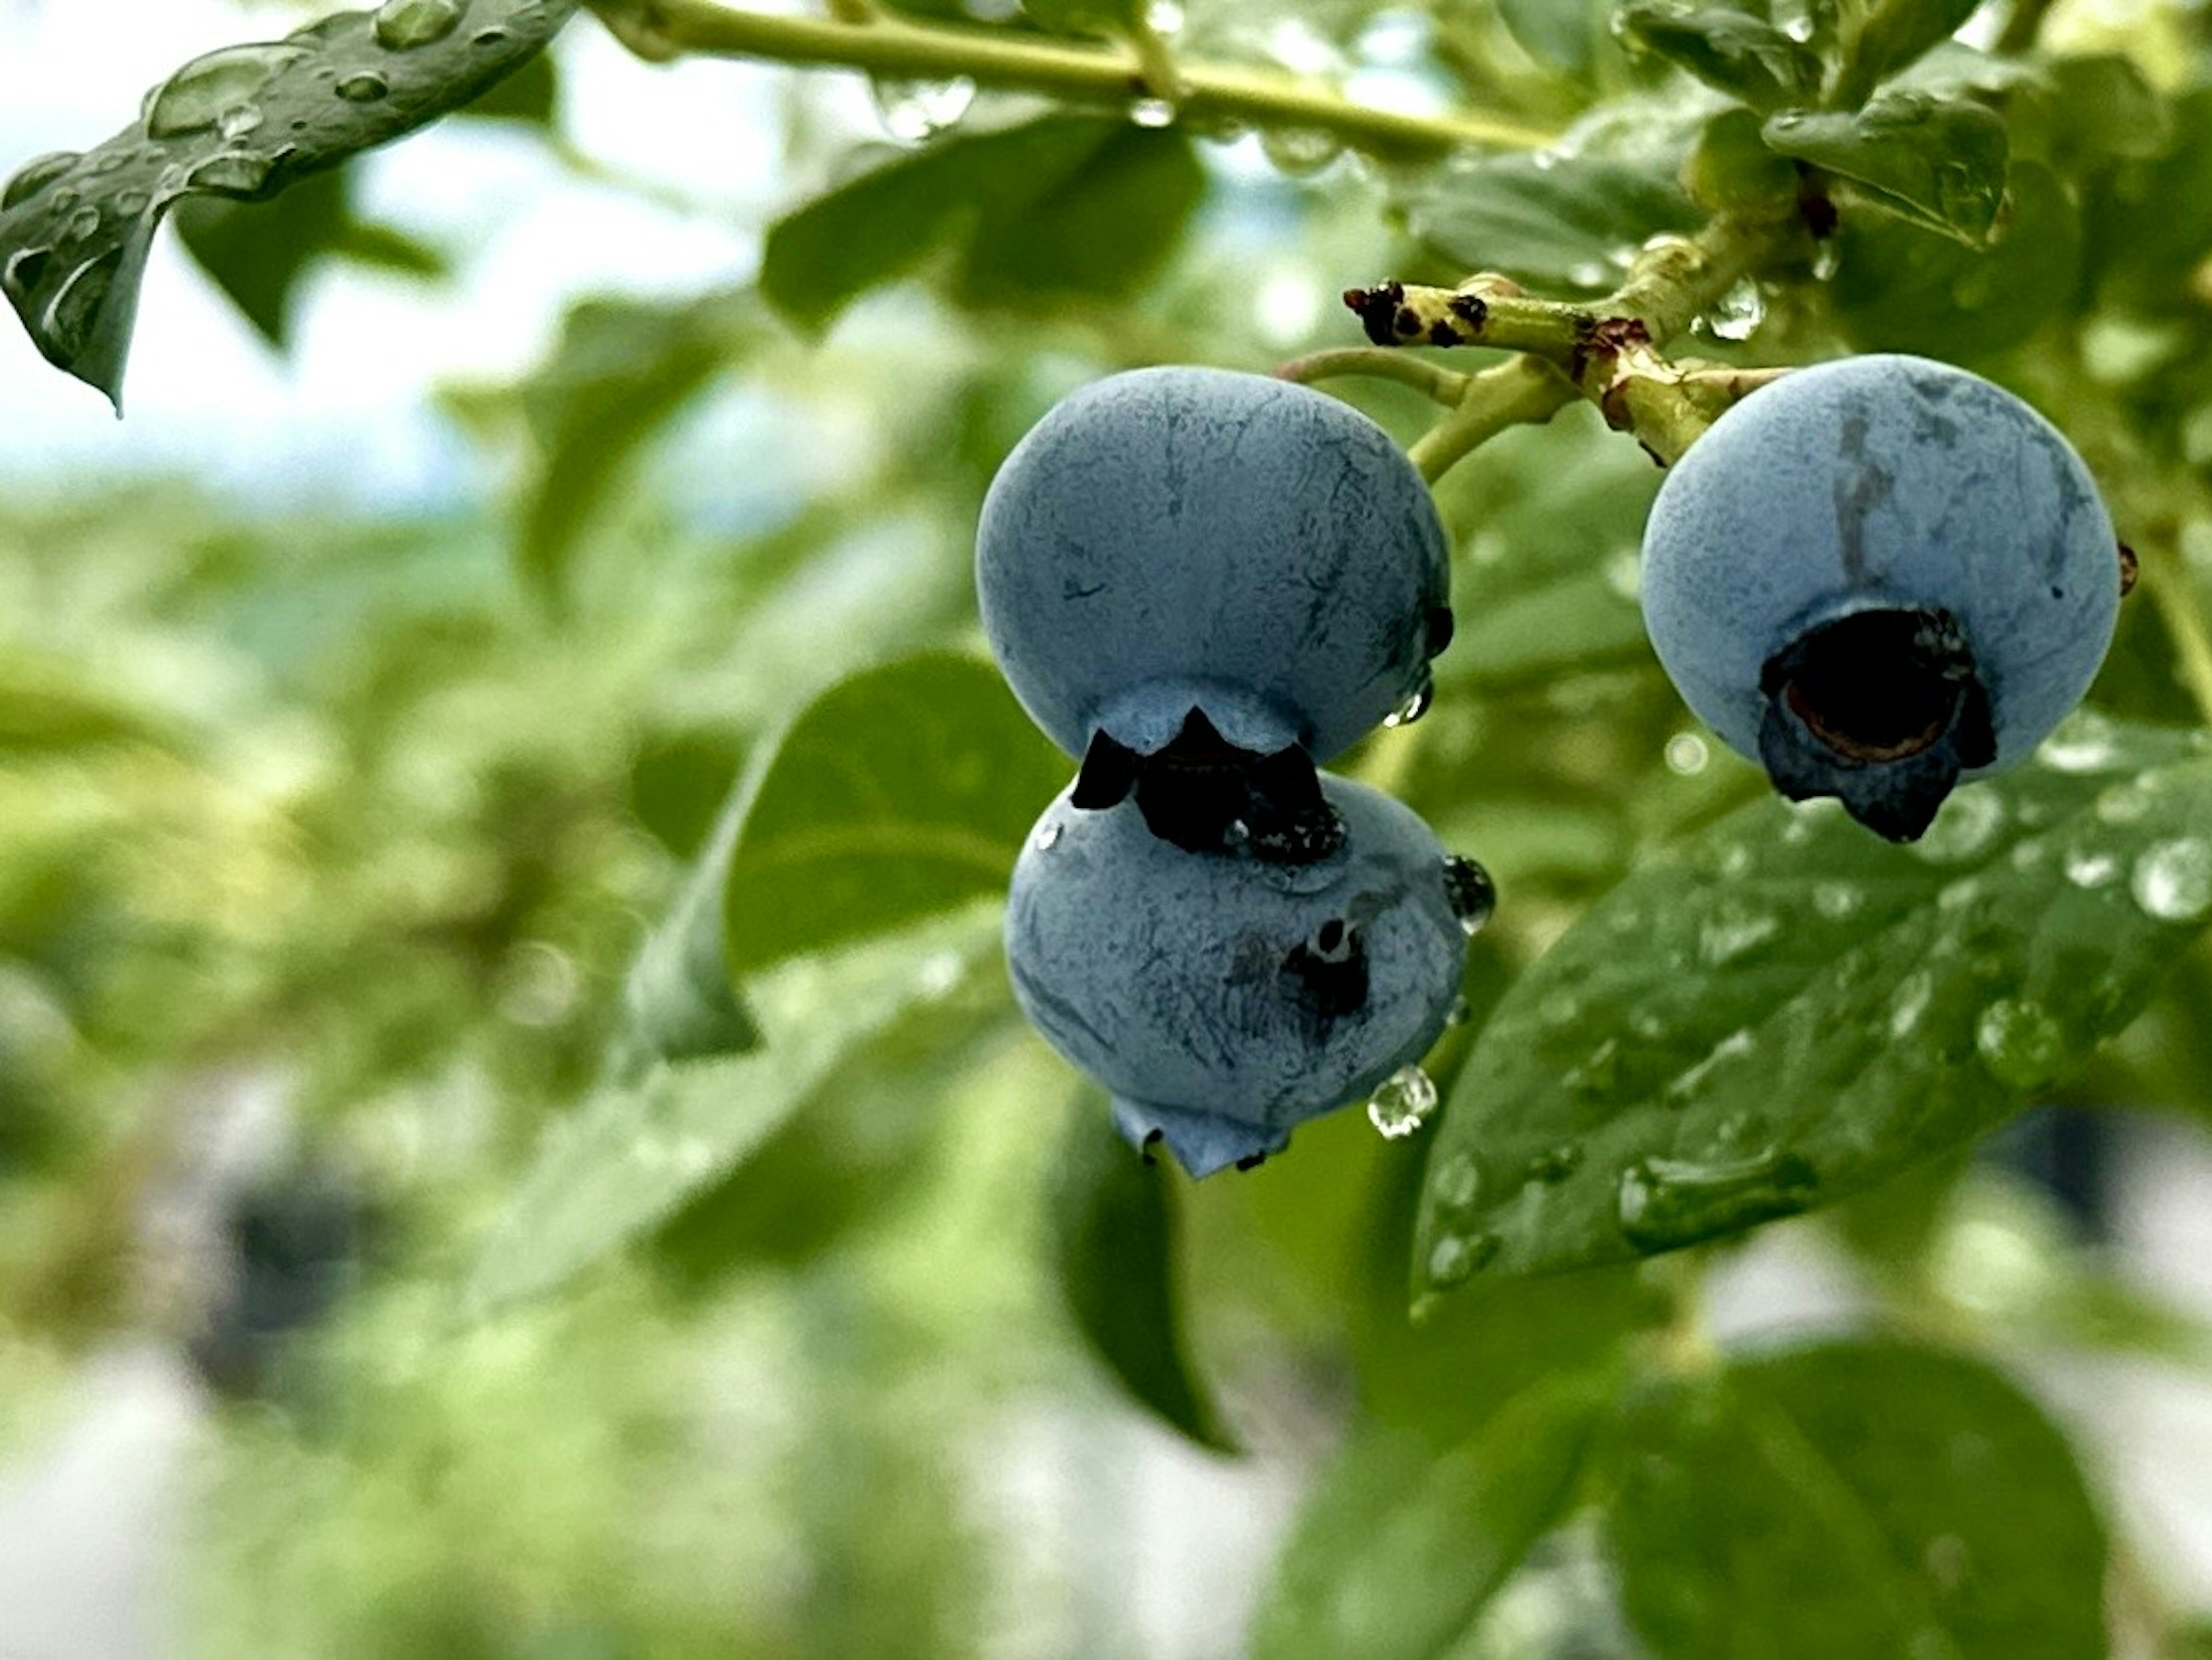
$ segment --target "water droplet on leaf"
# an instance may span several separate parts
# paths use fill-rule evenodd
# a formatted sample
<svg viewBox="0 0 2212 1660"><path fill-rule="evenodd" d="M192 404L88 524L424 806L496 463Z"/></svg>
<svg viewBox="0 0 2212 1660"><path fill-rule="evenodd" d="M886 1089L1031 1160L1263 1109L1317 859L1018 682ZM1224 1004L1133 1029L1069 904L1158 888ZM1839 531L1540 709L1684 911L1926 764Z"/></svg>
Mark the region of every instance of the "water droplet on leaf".
<svg viewBox="0 0 2212 1660"><path fill-rule="evenodd" d="M333 88L337 95L349 102L366 103L380 101L390 95L390 82L385 76L374 71L362 71L344 76L336 82Z"/></svg>
<svg viewBox="0 0 2212 1660"><path fill-rule="evenodd" d="M1966 863L1983 855L2002 827L2006 813L2002 799L1990 789L1968 787L1957 790L1944 801L1923 837L1912 845L1915 854L1932 864Z"/></svg>
<svg viewBox="0 0 2212 1660"><path fill-rule="evenodd" d="M1368 1116L1377 1131L1388 1140L1401 1139L1416 1132L1433 1112L1438 1101L1435 1083L1418 1063L1401 1067L1380 1085L1368 1104Z"/></svg>
<svg viewBox="0 0 2212 1660"><path fill-rule="evenodd" d="M2114 825L2125 825L2138 823L2149 813L2154 804L2153 794L2139 783L2130 782L2112 786L2101 792L2094 805L2094 814L2100 822Z"/></svg>
<svg viewBox="0 0 2212 1660"><path fill-rule="evenodd" d="M192 167L186 179L192 189L222 194L244 197L257 194L265 186L274 167L270 157L244 152L226 152L211 156Z"/></svg>
<svg viewBox="0 0 2212 1660"><path fill-rule="evenodd" d="M1311 174L1326 167L1342 154L1343 143L1335 135L1322 129L1290 127L1268 129L1261 134L1261 149L1270 162L1281 173L1295 176Z"/></svg>
<svg viewBox="0 0 2212 1660"><path fill-rule="evenodd" d="M377 42L389 51L407 51L431 45L451 34L461 20L465 7L457 0L388 0L375 13L373 27Z"/></svg>
<svg viewBox="0 0 2212 1660"><path fill-rule="evenodd" d="M2201 920L2212 907L2212 842L2193 836L2162 842L2146 850L2136 861L2130 890L2143 913L2158 921L2185 923Z"/></svg>
<svg viewBox="0 0 2212 1660"><path fill-rule="evenodd" d="M2070 774L2090 773L2109 769L2119 761L2119 752L2114 732L2110 721L2093 710L2081 709L2068 716L2036 751L2039 760L2055 770Z"/></svg>
<svg viewBox="0 0 2212 1660"><path fill-rule="evenodd" d="M1616 1221L1625 1239L1638 1251L1649 1254L1678 1248L1805 1210L1814 1200L1819 1182L1812 1164L1800 1155L1769 1149L1746 1158L1720 1161L1644 1158L1624 1170L1616 1188Z"/></svg>
<svg viewBox="0 0 2212 1660"><path fill-rule="evenodd" d="M225 111L218 117L216 125L219 136L225 140L234 142L245 137L263 125L266 117L258 106L247 103L235 106Z"/></svg>
<svg viewBox="0 0 2212 1660"><path fill-rule="evenodd" d="M1581 1143L1570 1141L1532 1156L1524 1172L1528 1181L1553 1185L1566 1180L1583 1160L1585 1151Z"/></svg>
<svg viewBox="0 0 2212 1660"><path fill-rule="evenodd" d="M1732 899L1724 899L1701 924L1698 935L1700 955L1709 967L1723 967L1753 952L1778 936L1781 930L1780 918L1771 910L1759 909Z"/></svg>
<svg viewBox="0 0 2212 1660"><path fill-rule="evenodd" d="M1431 1250L1427 1266L1430 1282L1442 1290L1461 1286L1495 1258L1502 1243L1495 1234L1486 1233L1470 1237L1447 1234L1438 1238Z"/></svg>
<svg viewBox="0 0 2212 1660"><path fill-rule="evenodd" d="M1443 1158L1431 1171L1429 1181L1430 1193L1435 1205L1442 1211L1457 1213L1473 1210L1480 1196L1482 1184L1480 1163L1474 1154L1462 1150Z"/></svg>
<svg viewBox="0 0 2212 1660"><path fill-rule="evenodd" d="M1813 890L1813 900L1815 909L1822 916L1832 921L1847 919L1858 909L1862 901L1860 891L1851 884L1838 880L1817 882Z"/></svg>
<svg viewBox="0 0 2212 1660"><path fill-rule="evenodd" d="M1899 982L1891 999L1889 1028L1892 1037L1901 1039L1910 1035L1917 1025L1933 996L1933 979L1925 970L1915 970Z"/></svg>
<svg viewBox="0 0 2212 1660"><path fill-rule="evenodd" d="M1663 758L1669 770L1680 775L1693 775L1703 771L1710 762L1710 748L1701 736L1690 733L1680 733L1668 739L1663 750Z"/></svg>
<svg viewBox="0 0 2212 1660"><path fill-rule="evenodd" d="M2053 1081L2067 1062L2065 1034L2054 1017L2039 1004L2024 998L2003 998L1988 1006L1976 1025L1976 1050L1991 1074L2016 1089L2030 1090Z"/></svg>
<svg viewBox="0 0 2212 1660"><path fill-rule="evenodd" d="M99 231L101 222L101 215L95 207L87 206L76 210L69 220L63 232L64 240L81 241L90 239Z"/></svg>
<svg viewBox="0 0 2212 1660"><path fill-rule="evenodd" d="M1756 283L1747 277L1728 290L1702 319L1713 335L1723 341L1739 342L1748 339L1765 319L1765 302Z"/></svg>
<svg viewBox="0 0 2212 1660"><path fill-rule="evenodd" d="M2109 884L2118 873L2119 861L2113 854L2091 847L2079 845L2068 848L2063 861L2063 869L2068 880L2075 886L2086 890L2093 890Z"/></svg>
<svg viewBox="0 0 2212 1660"><path fill-rule="evenodd" d="M73 168L82 157L78 152L58 151L37 156L15 171L0 193L0 211L13 208L40 193Z"/></svg>
<svg viewBox="0 0 2212 1660"><path fill-rule="evenodd" d="M167 138L215 128L225 112L251 100L276 74L310 57L307 50L298 46L260 44L228 47L204 55L181 68L157 89L148 102L143 125L149 137Z"/></svg>

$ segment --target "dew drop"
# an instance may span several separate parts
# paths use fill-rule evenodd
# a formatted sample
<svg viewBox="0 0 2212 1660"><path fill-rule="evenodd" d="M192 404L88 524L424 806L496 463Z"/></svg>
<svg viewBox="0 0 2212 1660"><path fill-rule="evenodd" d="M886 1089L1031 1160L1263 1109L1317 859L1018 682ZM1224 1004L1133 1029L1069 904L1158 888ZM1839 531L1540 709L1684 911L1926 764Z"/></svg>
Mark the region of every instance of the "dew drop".
<svg viewBox="0 0 2212 1660"><path fill-rule="evenodd" d="M1969 787L1958 789L1946 800L1921 839L1912 846L1916 854L1930 864L1955 864L1971 861L1983 855L2002 828L2005 818L2004 802L1995 792L1986 788Z"/></svg>
<svg viewBox="0 0 2212 1660"><path fill-rule="evenodd" d="M52 249L44 247L33 247L20 250L10 255L0 270L0 283L14 295L27 295L39 285L51 259Z"/></svg>
<svg viewBox="0 0 2212 1660"><path fill-rule="evenodd" d="M1153 97L1142 97L1133 101L1128 111L1129 119L1138 126L1149 129L1164 129L1174 124L1177 112L1175 105L1167 100Z"/></svg>
<svg viewBox="0 0 2212 1660"><path fill-rule="evenodd" d="M71 216L64 229L63 234L64 240L76 241L88 240L98 233L101 224L101 216L98 209L88 205L77 210Z"/></svg>
<svg viewBox="0 0 2212 1660"><path fill-rule="evenodd" d="M1649 1254L1674 1249L1800 1212L1813 1203L1819 1185L1815 1171L1803 1156L1769 1149L1745 1158L1724 1160L1680 1160L1648 1157L1622 1171L1615 1192L1616 1222L1624 1238L1638 1251Z"/></svg>
<svg viewBox="0 0 2212 1660"><path fill-rule="evenodd" d="M1038 852L1048 852L1059 843L1063 833L1063 825L1056 821L1043 825L1037 830L1033 838L1033 845Z"/></svg>
<svg viewBox="0 0 2212 1660"><path fill-rule="evenodd" d="M1631 546L1620 549L1606 558L1601 572L1608 589L1624 602L1633 604L1639 602L1641 591L1641 556L1638 548Z"/></svg>
<svg viewBox="0 0 2212 1660"><path fill-rule="evenodd" d="M2126 825L2138 823L2149 813L2154 804L2152 792L2139 783L2130 782L2112 786L2100 794L2094 805L2094 814L2100 822L2114 825Z"/></svg>
<svg viewBox="0 0 2212 1660"><path fill-rule="evenodd" d="M1270 128L1261 135L1261 149L1270 162L1280 172L1293 176L1310 175L1325 168L1342 154L1342 143L1335 135L1320 128Z"/></svg>
<svg viewBox="0 0 2212 1660"><path fill-rule="evenodd" d="M1526 1180L1547 1185L1555 1185L1567 1179L1583 1161L1585 1150L1580 1142L1569 1141L1536 1154L1530 1158L1525 1171Z"/></svg>
<svg viewBox="0 0 2212 1660"><path fill-rule="evenodd" d="M1899 982L1892 997L1888 1025L1893 1038L1904 1039L1915 1030L1924 1013L1932 997L1934 988L1932 978L1925 970L1915 970Z"/></svg>
<svg viewBox="0 0 2212 1660"><path fill-rule="evenodd" d="M37 156L17 169L0 192L0 211L13 208L48 189L56 180L70 171L81 159L79 152L57 151Z"/></svg>
<svg viewBox="0 0 2212 1660"><path fill-rule="evenodd" d="M1736 284L1717 301L1702 320L1715 337L1729 342L1741 342L1750 337L1765 319L1765 302L1756 283L1747 278Z"/></svg>
<svg viewBox="0 0 2212 1660"><path fill-rule="evenodd" d="M1694 733L1678 733L1667 740L1663 751L1664 761L1669 770L1679 775L1693 775L1705 770L1710 761L1710 749L1703 738Z"/></svg>
<svg viewBox="0 0 2212 1660"><path fill-rule="evenodd" d="M1565 1073L1560 1081L1571 1094L1585 1099L1609 1094L1618 1086L1620 1072L1620 1052L1618 1040L1608 1037L1592 1054Z"/></svg>
<svg viewBox="0 0 2212 1660"><path fill-rule="evenodd" d="M1599 289L1607 287L1610 279L1609 269L1603 264L1596 261L1583 261L1570 266L1565 274L1570 283L1581 289Z"/></svg>
<svg viewBox="0 0 2212 1660"><path fill-rule="evenodd" d="M512 37L505 28L490 27L478 31L472 38L471 44L479 49L490 50L504 47Z"/></svg>
<svg viewBox="0 0 2212 1660"><path fill-rule="evenodd" d="M878 76L871 79L872 99L884 132L899 142L919 144L959 125L972 107L977 90L975 82L963 76L939 80L918 80Z"/></svg>
<svg viewBox="0 0 2212 1660"><path fill-rule="evenodd" d="M1662 1104L1672 1109L1685 1108L1700 1096L1715 1073L1729 1062L1747 1057L1755 1051L1756 1039L1748 1029L1740 1029L1717 1042L1704 1058L1681 1073L1665 1089Z"/></svg>
<svg viewBox="0 0 2212 1660"><path fill-rule="evenodd" d="M212 156L196 165L187 176L187 184L193 189L227 195L250 196L264 189L273 169L273 158L245 152L223 152Z"/></svg>
<svg viewBox="0 0 2212 1660"><path fill-rule="evenodd" d="M1416 1132L1434 1111L1438 1100L1435 1083L1420 1066L1414 1064L1401 1067L1379 1086L1367 1105L1368 1117L1376 1128L1386 1140L1400 1140Z"/></svg>
<svg viewBox="0 0 2212 1660"><path fill-rule="evenodd" d="M1814 909L1820 915L1832 921L1843 921L1856 912L1863 900L1860 891L1851 884L1838 880L1826 880L1815 884L1812 894Z"/></svg>
<svg viewBox="0 0 2212 1660"><path fill-rule="evenodd" d="M375 13L373 27L376 41L388 51L403 52L432 45L451 34L459 23L465 9L459 0L388 0Z"/></svg>
<svg viewBox="0 0 2212 1660"><path fill-rule="evenodd" d="M1439 1162L1429 1177L1430 1195L1437 1208L1448 1213L1463 1213L1474 1208L1483 1187L1480 1163L1473 1153L1464 1151L1452 1153Z"/></svg>
<svg viewBox="0 0 2212 1660"><path fill-rule="evenodd" d="M1988 1006L1976 1025L1976 1050L1991 1074L2016 1089L2030 1090L2055 1080L2067 1059L2065 1035L2055 1018L2040 1005L2026 998L2003 998Z"/></svg>
<svg viewBox="0 0 2212 1660"><path fill-rule="evenodd" d="M362 71L346 76L334 84L333 90L340 97L352 103L370 103L382 100L388 96L391 89L387 77L377 71Z"/></svg>
<svg viewBox="0 0 2212 1660"><path fill-rule="evenodd" d="M217 118L216 130L223 140L233 142L244 138L264 125L265 115L258 106L251 103L241 103L222 112Z"/></svg>
<svg viewBox="0 0 2212 1660"><path fill-rule="evenodd" d="M2079 709L2067 718L2037 750L2038 758L2050 769L2069 774L2091 773L2110 769L2119 762L2119 751L2112 722L2093 710Z"/></svg>
<svg viewBox="0 0 2212 1660"><path fill-rule="evenodd" d="M2193 836L2161 842L2148 849L2136 860L2130 889L2138 906L2149 916L2161 921L2188 922L2201 920L2212 907L2212 842Z"/></svg>
<svg viewBox="0 0 2212 1660"><path fill-rule="evenodd" d="M2084 846L2069 848L2063 860L2063 869L2068 880L2079 889L2094 890L2109 884L2119 873L2118 859L2110 853Z"/></svg>
<svg viewBox="0 0 2212 1660"><path fill-rule="evenodd" d="M1394 729L1412 725L1422 718L1430 709L1433 702L1434 689L1432 679L1425 675L1420 684L1403 702L1383 718L1382 726Z"/></svg>
<svg viewBox="0 0 2212 1660"><path fill-rule="evenodd" d="M143 123L145 132L155 139L173 137L215 128L225 112L251 100L276 74L309 58L309 52L299 46L260 44L228 47L205 55L183 66L153 94L147 105Z"/></svg>
<svg viewBox="0 0 2212 1660"><path fill-rule="evenodd" d="M1448 903L1464 933L1470 937L1480 932L1494 915L1498 899L1496 885L1486 868L1475 860L1459 854L1449 854L1443 860L1443 874Z"/></svg>
<svg viewBox="0 0 2212 1660"><path fill-rule="evenodd" d="M1502 1243L1496 1234L1484 1233L1470 1237L1448 1234L1437 1238L1431 1250L1427 1264L1430 1284L1440 1289L1449 1289L1463 1284L1495 1258Z"/></svg>
<svg viewBox="0 0 2212 1660"><path fill-rule="evenodd" d="M1699 954L1708 966L1720 968L1744 958L1778 936L1782 921L1773 911L1756 909L1734 899L1724 899L1700 925L1698 934Z"/></svg>

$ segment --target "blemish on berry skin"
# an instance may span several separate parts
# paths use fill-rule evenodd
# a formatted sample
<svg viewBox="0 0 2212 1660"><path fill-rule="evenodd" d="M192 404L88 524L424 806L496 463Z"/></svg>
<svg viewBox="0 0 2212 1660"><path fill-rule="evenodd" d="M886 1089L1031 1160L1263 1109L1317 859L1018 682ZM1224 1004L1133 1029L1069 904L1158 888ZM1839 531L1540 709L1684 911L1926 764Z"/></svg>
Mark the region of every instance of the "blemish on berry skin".
<svg viewBox="0 0 2212 1660"><path fill-rule="evenodd" d="M2134 550L2126 543L2119 543L2118 546L2119 573L2119 591L2123 598L2130 593L2136 586L2139 576L2139 558Z"/></svg>

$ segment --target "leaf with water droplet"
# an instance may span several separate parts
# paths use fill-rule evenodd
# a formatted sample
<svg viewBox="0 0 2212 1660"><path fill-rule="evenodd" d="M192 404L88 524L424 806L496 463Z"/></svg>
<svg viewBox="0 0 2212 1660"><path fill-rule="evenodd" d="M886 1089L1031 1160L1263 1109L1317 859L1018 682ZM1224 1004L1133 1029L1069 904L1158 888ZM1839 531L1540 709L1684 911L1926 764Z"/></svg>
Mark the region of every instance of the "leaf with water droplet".
<svg viewBox="0 0 2212 1660"><path fill-rule="evenodd" d="M1662 1385L1632 1397L1604 1446L1613 1468L1606 1523L1626 1614L1656 1660L1709 1660L1718 1655L1787 1655L1793 1660L1849 1660L1925 1655L1960 1660L2097 1660L2104 1655L2105 1534L2065 1438L2017 1388L1980 1361L1904 1343L1851 1341L1802 1347L1740 1363L1717 1377Z"/></svg>
<svg viewBox="0 0 2212 1660"><path fill-rule="evenodd" d="M1755 110L1770 111L1814 100L1820 88L1823 68L1816 54L1766 20L1720 6L1686 8L1671 0L1632 0L1617 14L1615 30L1632 48L1665 58L1711 87Z"/></svg>
<svg viewBox="0 0 2212 1660"><path fill-rule="evenodd" d="M793 954L833 947L1004 890L1022 844L1042 808L1065 783L1065 763L1036 730L988 661L935 652L899 660L841 682L809 706L776 742L765 745L737 787L744 816L724 886L725 947L732 970L741 978Z"/></svg>
<svg viewBox="0 0 2212 1660"><path fill-rule="evenodd" d="M301 179L466 105L534 58L578 7L575 0L477 0L478 15L507 26L494 49L454 36L397 54L378 41L371 13L340 13L283 41L229 46L188 63L147 96L141 120L66 165L46 157L0 207L0 271L12 274L4 291L38 348L53 364L105 392L118 408L145 257L160 218L181 198L198 194L250 201L273 195ZM27 263L18 257L33 250L46 256ZM383 94L362 99L374 79Z"/></svg>
<svg viewBox="0 0 2212 1660"><path fill-rule="evenodd" d="M1824 167L1863 188L1864 198L1871 204L1980 247L1991 240L2005 190L2010 143L2003 120L1983 104L1964 96L1939 96L1918 89L1892 88L1855 112L1801 112L1770 119L1764 131L1769 143L1778 153Z"/></svg>
<svg viewBox="0 0 2212 1660"><path fill-rule="evenodd" d="M627 1081L611 1079L550 1131L481 1248L464 1292L477 1314L551 1292L601 1261L653 1234L684 1207L763 1146L822 1091L912 1019L923 1020L943 1043L956 1041L964 1023L945 1018L945 979L998 988L981 970L1000 950L1000 907L984 903L833 953L790 960L749 984L750 1002L762 1035L759 1047L742 1055L651 1065ZM634 1157L639 1147L682 1146L680 1158Z"/></svg>
<svg viewBox="0 0 2212 1660"><path fill-rule="evenodd" d="M1423 1660L1450 1651L1537 1540L1562 1517L1595 1439L1607 1392L1587 1377L1571 1375L1542 1382L1513 1398L1474 1437L1442 1454L1420 1436L1371 1426L1355 1438L1309 1494L1260 1602L1249 1646L1254 1660Z"/></svg>
<svg viewBox="0 0 2212 1660"><path fill-rule="evenodd" d="M2212 909L2212 759L2179 732L2100 720L2092 768L2080 743L1961 793L1954 818L1926 852L1878 842L1835 812L1808 814L1769 800L1743 809L1647 862L1583 916L1506 994L1480 1037L1438 1120L1431 1171L1471 1153L1491 1171L1526 1171L1555 1146L1580 1143L1585 1159L1558 1183L1489 1183L1471 1204L1431 1189L1411 1256L1415 1296L1435 1289L1427 1266L1437 1241L1491 1233L1503 1242L1489 1274L1559 1270L1692 1243L1844 1196L1984 1131L2070 1073L2145 1006ZM2117 783L2129 789L2124 823L2097 809ZM1758 1114L1759 1144L1723 1132ZM1755 1158L1758 1171L1704 1170Z"/></svg>
<svg viewBox="0 0 2212 1660"><path fill-rule="evenodd" d="M1048 1202L1056 1278L1069 1312L1092 1353L1140 1403L1196 1444L1216 1451L1234 1452L1234 1444L1186 1353L1177 1268L1180 1229L1170 1161L1141 1159L1114 1129L1103 1096L1086 1087L1069 1126Z"/></svg>

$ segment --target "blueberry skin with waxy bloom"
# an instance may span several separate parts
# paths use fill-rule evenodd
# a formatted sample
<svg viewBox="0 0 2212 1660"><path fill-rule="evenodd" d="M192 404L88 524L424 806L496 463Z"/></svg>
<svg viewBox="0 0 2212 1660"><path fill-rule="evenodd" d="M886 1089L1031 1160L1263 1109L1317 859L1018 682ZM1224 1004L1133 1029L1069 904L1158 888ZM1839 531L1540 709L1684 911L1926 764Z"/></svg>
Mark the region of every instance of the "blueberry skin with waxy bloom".
<svg viewBox="0 0 2212 1660"><path fill-rule="evenodd" d="M1917 837L1955 783L2022 761L2087 692L2112 640L2122 588L2118 544L2091 474L2059 430L2014 395L1971 373L1917 356L1873 355L1802 368L1756 392L1722 417L1670 471L1646 522L1641 588L1647 629L1662 664L1690 708L1738 752L1762 762L1786 795L1838 795L1854 817L1895 841Z"/></svg>
<svg viewBox="0 0 2212 1660"><path fill-rule="evenodd" d="M1133 802L1086 811L1062 794L1039 818L1012 876L1005 932L1014 992L1033 1025L1058 1051L1113 1093L1117 1125L1139 1147L1160 1139L1194 1177L1281 1150L1295 1125L1366 1096L1401 1067L1421 1059L1446 1025L1460 989L1467 944L1443 850L1419 816L1386 794L1323 774L1321 789L1345 829L1340 844L1323 858L1292 865L1233 852L1190 853L1154 836Z"/></svg>
<svg viewBox="0 0 2212 1660"><path fill-rule="evenodd" d="M1363 415L1313 389L1264 376L1205 368L1164 367L1115 374L1079 389L1054 407L1015 447L994 478L981 515L975 558L979 600L990 648L1019 701L1057 745L1081 758L1101 732L1122 750L1146 757L1174 741L1195 710L1227 744L1257 757L1300 746L1316 763L1343 751L1416 696L1450 635L1446 542L1424 480L1389 435Z"/></svg>

